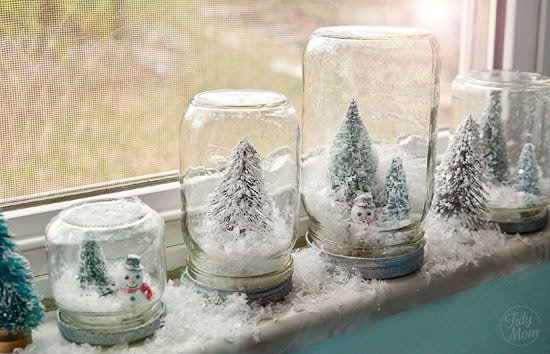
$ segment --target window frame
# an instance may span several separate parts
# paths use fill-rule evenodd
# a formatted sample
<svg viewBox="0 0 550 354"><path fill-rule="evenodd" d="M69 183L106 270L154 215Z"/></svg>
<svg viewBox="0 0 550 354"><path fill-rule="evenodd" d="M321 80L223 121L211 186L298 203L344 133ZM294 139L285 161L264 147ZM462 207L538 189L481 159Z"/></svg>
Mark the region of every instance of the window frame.
<svg viewBox="0 0 550 354"><path fill-rule="evenodd" d="M13 235L21 253L29 259L37 280L37 289L44 296L49 296L49 286L47 282L47 273L45 241L45 229L50 220L64 208L72 204L92 199L105 198L137 197L160 213L168 227L166 238L168 270L177 268L185 265L185 248L179 224L181 211L180 188L176 171L170 171L163 175L146 176L119 184L112 183L50 193L38 196L33 200L27 201L19 200L5 206L3 213L6 224ZM550 0L535 0L520 3L526 8L520 8L518 0L464 0L462 33L459 72L477 69L488 69L493 68L495 56L501 55L504 68L534 71L550 75L550 40L547 40L550 35ZM536 45L532 53L525 53L522 41L514 40L526 36L537 36ZM496 33L498 29L494 26L504 26L504 39L501 51L495 44ZM496 16L499 3L506 3L506 21L497 21ZM304 235L309 221L302 207L299 235ZM536 8L539 14L538 21L533 21L530 16ZM530 26L527 30L523 23L537 22L536 28ZM474 56L476 50L482 50L480 58ZM485 33L485 37L478 34ZM484 17L483 21L477 20ZM442 153L442 149L437 150Z"/></svg>

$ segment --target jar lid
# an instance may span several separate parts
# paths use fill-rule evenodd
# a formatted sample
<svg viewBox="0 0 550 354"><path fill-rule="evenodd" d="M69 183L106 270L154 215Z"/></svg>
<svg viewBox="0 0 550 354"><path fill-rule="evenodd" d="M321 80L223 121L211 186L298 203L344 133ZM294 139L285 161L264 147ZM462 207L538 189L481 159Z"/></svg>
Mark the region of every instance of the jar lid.
<svg viewBox="0 0 550 354"><path fill-rule="evenodd" d="M65 222L74 226L80 227L99 228L116 227L130 224L144 217L148 211L148 207L136 198L129 198L125 199L104 199L92 201L88 201L76 204L64 210L60 214L60 218Z"/></svg>
<svg viewBox="0 0 550 354"><path fill-rule="evenodd" d="M276 92L264 90L244 89L225 89L221 90L215 90L203 92L198 94L193 98L192 103L193 105L206 108L227 109L241 109L246 108L247 110L254 109L263 109L277 107L289 103L285 95Z"/></svg>

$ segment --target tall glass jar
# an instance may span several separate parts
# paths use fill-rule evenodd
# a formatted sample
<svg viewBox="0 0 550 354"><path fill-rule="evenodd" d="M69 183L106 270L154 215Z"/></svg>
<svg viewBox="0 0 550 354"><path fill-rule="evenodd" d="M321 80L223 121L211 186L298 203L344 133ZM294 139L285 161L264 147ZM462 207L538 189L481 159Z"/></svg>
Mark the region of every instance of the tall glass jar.
<svg viewBox="0 0 550 354"><path fill-rule="evenodd" d="M46 244L51 292L58 308L57 318L59 330L64 337L72 342L96 345L110 345L138 340L153 334L160 326L166 308L161 301L166 281L166 268L164 238L164 222L158 213L136 198L102 199L75 204L65 209L52 219L46 230Z"/></svg>
<svg viewBox="0 0 550 354"><path fill-rule="evenodd" d="M550 185L550 78L536 73L502 70L487 70L462 73L455 78L452 84L453 96L451 109L452 113L452 127L456 128L469 113L479 123L483 153L487 167L489 184L488 189L490 215L491 221L497 223L504 233L528 233L543 229L547 222L547 207Z"/></svg>
<svg viewBox="0 0 550 354"><path fill-rule="evenodd" d="M300 134L295 110L284 95L275 92L259 90L216 90L197 94L190 103L182 119L180 129L180 173L182 205L182 224L185 242L189 250L187 262L187 276L204 288L228 292L241 292L247 294L250 300L258 300L263 303L280 300L291 290L292 262L291 251L296 239L299 216Z"/></svg>
<svg viewBox="0 0 550 354"><path fill-rule="evenodd" d="M318 247L331 259L360 270L365 278L389 278L401 276L416 270L422 265L424 244L422 222L431 202L435 156L435 140L439 95L440 55L437 41L431 33L416 28L359 26L335 26L317 29L310 37L303 56L304 92L302 127L303 154L302 201L311 220L306 239L312 245Z"/></svg>

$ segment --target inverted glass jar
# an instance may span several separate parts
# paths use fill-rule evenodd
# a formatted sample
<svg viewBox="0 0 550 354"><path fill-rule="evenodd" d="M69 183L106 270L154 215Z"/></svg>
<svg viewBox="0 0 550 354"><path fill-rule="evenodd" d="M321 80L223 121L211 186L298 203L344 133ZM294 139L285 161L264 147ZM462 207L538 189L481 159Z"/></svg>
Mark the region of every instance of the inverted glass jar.
<svg viewBox="0 0 550 354"><path fill-rule="evenodd" d="M480 125L480 131L489 182L488 190L490 215L491 221L498 224L503 232L512 233L528 233L543 229L547 222L547 207L550 185L550 78L536 73L502 70L484 70L459 74L452 83L452 127L456 128L469 113Z"/></svg>
<svg viewBox="0 0 550 354"><path fill-rule="evenodd" d="M323 250L332 259L358 269L368 278L388 278L400 276L418 269L422 263L424 244L422 222L430 204L433 192L434 155L436 126L439 98L440 55L437 41L431 33L417 28L359 26L336 26L317 29L309 39L303 57L304 79L304 96L302 126L303 155L302 198L311 222L307 234L307 242Z"/></svg>
<svg viewBox="0 0 550 354"><path fill-rule="evenodd" d="M58 308L58 326L62 335L70 341L95 345L110 345L138 340L153 334L160 326L165 307L161 301L166 281L166 267L164 243L164 222L158 213L136 198L102 199L79 203L62 210L48 225L46 231L46 244L51 292Z"/></svg>
<svg viewBox="0 0 550 354"><path fill-rule="evenodd" d="M190 103L182 119L180 129L180 175L182 203L182 223L184 238L189 250L187 262L187 276L204 288L230 292L245 292L250 299L265 302L281 300L290 290L293 269L291 251L296 240L299 215L300 133L295 110L284 95L275 92L259 90L216 90L197 94Z"/></svg>

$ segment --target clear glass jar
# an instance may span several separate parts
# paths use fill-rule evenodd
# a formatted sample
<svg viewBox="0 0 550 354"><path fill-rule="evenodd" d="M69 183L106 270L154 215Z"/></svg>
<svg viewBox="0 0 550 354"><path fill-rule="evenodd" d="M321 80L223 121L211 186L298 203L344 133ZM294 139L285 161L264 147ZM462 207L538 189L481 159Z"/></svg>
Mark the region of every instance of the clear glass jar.
<svg viewBox="0 0 550 354"><path fill-rule="evenodd" d="M58 308L57 320L61 334L70 341L95 345L110 345L138 340L153 334L159 327L165 308L161 301L166 281L166 268L164 238L164 222L160 215L137 198L101 199L75 204L61 211L48 225L46 231L46 244L51 292Z"/></svg>
<svg viewBox="0 0 550 354"><path fill-rule="evenodd" d="M437 41L431 33L416 28L359 26L335 26L317 29L309 39L303 56L304 92L302 127L303 154L302 199L311 222L306 236L309 243L320 248L332 259L359 269L366 278L391 278L409 273L419 268L422 262L424 244L422 222L430 204L433 192L436 124L439 100L440 53Z"/></svg>
<svg viewBox="0 0 550 354"><path fill-rule="evenodd" d="M502 70L484 70L459 74L452 83L452 128L456 129L469 113L479 123L481 139L489 178L488 198L491 221L498 224L504 233L528 233L543 229L547 222L547 207L550 185L550 78L536 73Z"/></svg>
<svg viewBox="0 0 550 354"><path fill-rule="evenodd" d="M262 302L277 301L290 291L293 260L290 254L296 239L299 216L300 140L300 133L295 110L284 95L275 92L259 90L216 90L197 94L190 103L182 119L180 129L180 175L182 204L182 223L184 238L189 250L187 262L187 276L205 288L231 292L244 292L252 301L257 299Z"/></svg>

